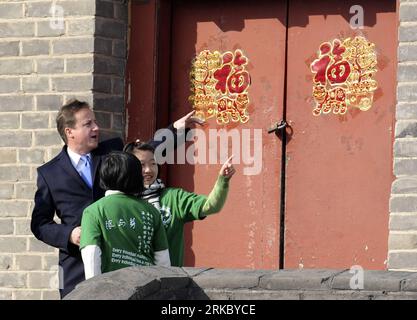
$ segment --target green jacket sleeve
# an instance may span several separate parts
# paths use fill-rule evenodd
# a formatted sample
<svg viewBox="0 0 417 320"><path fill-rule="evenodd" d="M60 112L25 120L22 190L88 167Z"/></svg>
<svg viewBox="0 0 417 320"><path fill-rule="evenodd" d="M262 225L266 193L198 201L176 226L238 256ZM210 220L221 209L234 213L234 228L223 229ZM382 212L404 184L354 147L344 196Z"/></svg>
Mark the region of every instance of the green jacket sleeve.
<svg viewBox="0 0 417 320"><path fill-rule="evenodd" d="M202 208L199 215L202 217L219 212L223 207L225 203L227 196L229 188L229 179L219 175L215 185L214 186Z"/></svg>

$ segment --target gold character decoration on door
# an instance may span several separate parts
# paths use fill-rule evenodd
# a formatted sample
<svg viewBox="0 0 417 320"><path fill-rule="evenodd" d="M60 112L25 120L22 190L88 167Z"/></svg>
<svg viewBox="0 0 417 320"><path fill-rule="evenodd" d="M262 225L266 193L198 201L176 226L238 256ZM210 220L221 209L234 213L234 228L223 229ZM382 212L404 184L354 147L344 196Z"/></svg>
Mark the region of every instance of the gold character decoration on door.
<svg viewBox="0 0 417 320"><path fill-rule="evenodd" d="M377 63L377 56L375 50L375 45L363 37L358 36L354 38L348 38L344 40L335 39L332 43L326 41L320 45L318 58L311 63L311 70L314 74L313 83L313 97L315 102L315 106L312 112L314 116L331 113L343 115L351 108L357 108L362 111L368 111L372 106L374 93L377 88L377 83L374 79Z"/></svg>
<svg viewBox="0 0 417 320"><path fill-rule="evenodd" d="M249 73L246 69L248 58L238 49L233 52L229 51L222 53L216 51L204 50L197 55L193 62L190 74L191 88L191 93L189 100L196 111L196 116L204 120L215 117L218 125L227 125L230 121L235 122L245 123L249 121L248 107L249 101L248 88L250 87L251 81Z"/></svg>

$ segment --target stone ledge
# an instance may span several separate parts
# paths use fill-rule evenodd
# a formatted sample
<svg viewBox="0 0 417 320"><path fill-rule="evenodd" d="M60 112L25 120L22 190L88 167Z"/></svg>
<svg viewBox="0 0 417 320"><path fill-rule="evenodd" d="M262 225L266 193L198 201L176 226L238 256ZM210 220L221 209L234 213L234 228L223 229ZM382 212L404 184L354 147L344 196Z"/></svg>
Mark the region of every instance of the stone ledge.
<svg viewBox="0 0 417 320"><path fill-rule="evenodd" d="M284 299L297 300L314 299L417 299L417 273L410 272L380 271L364 270L363 289L352 289L350 284L353 274L347 270L323 270L317 269L295 270L265 270L233 269L154 267L130 267L107 273L80 283L71 293L66 296L64 300L137 300L160 299L191 299L206 300L229 299L233 300Z"/></svg>

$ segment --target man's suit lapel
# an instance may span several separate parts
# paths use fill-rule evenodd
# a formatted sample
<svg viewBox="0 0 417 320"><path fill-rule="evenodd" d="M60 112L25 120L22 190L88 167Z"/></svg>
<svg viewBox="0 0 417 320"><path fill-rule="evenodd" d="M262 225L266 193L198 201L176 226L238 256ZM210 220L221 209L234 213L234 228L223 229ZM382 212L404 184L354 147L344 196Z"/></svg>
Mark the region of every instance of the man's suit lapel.
<svg viewBox="0 0 417 320"><path fill-rule="evenodd" d="M101 160L101 156L97 154L93 153L95 152L93 150L92 155L93 169L92 176L93 186L95 185L96 177L97 176L99 175L98 170L98 169L100 166Z"/></svg>
<svg viewBox="0 0 417 320"><path fill-rule="evenodd" d="M89 189L89 188L85 182L73 166L67 152L66 151L67 146L64 146L60 154L59 155L59 163L62 169L66 172L71 176L83 186Z"/></svg>

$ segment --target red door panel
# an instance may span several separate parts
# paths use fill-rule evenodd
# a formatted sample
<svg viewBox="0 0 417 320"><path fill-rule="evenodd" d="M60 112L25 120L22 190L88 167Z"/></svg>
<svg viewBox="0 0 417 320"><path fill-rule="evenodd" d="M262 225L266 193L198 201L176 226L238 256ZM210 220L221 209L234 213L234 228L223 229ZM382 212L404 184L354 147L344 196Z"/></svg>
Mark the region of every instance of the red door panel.
<svg viewBox="0 0 417 320"><path fill-rule="evenodd" d="M279 234L279 216L281 145L280 140L273 135L268 135L265 129L282 116L283 85L284 81L285 24L286 8L282 1L260 1L175 1L173 5L171 78L171 119L175 119L191 110L191 106L187 101L190 94L189 83L189 75L192 59L203 50L226 52L241 49L249 60L247 67L252 79L252 84L249 89L250 106L249 111L250 119L247 123L222 126L217 124L214 118L207 120L208 124L204 129L207 135L209 129L234 128L239 130L241 149L243 144L242 131L247 129L253 141L255 128L262 131L262 147L256 152L261 153L261 171L254 175L244 175L245 164L236 164L237 173L232 180L226 205L220 213L189 225L186 231L186 266L196 266L262 268L278 268ZM175 165L169 169L170 174L169 185L183 187L187 190L202 194L208 194L213 186L221 166L220 164L198 164L193 166L189 165Z"/></svg>
<svg viewBox="0 0 417 320"><path fill-rule="evenodd" d="M396 34L397 27L396 4L394 0L374 1L313 1L291 0L290 4L288 54L288 86L287 119L292 122L293 136L287 146L287 164L285 238L285 268L349 268L355 264L370 269L384 269L387 256L390 187L393 180L392 167L393 124L394 120L397 39ZM313 117L314 102L312 98L313 76L309 65L316 59L320 43L361 35L376 45L378 63L375 78L378 83L372 106L367 112L350 107L345 115L331 113ZM362 5L364 12L365 29L354 30L350 28L350 8L354 5Z"/></svg>

